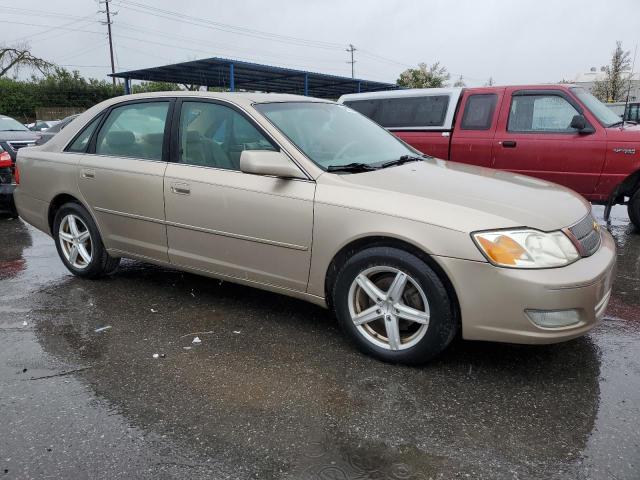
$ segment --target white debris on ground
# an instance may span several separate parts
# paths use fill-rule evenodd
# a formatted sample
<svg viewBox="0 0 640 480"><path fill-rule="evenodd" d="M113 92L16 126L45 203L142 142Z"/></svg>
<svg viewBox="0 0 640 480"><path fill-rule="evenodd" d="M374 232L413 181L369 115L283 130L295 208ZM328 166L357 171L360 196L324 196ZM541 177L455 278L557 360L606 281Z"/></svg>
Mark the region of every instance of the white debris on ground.
<svg viewBox="0 0 640 480"><path fill-rule="evenodd" d="M192 341L193 344L200 344L202 342L200 338L197 335Z"/></svg>
<svg viewBox="0 0 640 480"><path fill-rule="evenodd" d="M100 327L94 330L95 333L99 333L103 331L108 330L112 328L110 325L106 325L108 326Z"/></svg>

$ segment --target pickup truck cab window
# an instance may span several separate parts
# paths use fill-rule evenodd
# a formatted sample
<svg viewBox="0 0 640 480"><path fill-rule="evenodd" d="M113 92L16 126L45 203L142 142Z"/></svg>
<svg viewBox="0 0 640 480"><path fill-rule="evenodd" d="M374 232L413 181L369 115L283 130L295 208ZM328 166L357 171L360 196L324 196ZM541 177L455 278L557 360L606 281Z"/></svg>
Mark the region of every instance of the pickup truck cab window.
<svg viewBox="0 0 640 480"><path fill-rule="evenodd" d="M514 95L511 102L507 130L511 132L537 132L541 133L548 132L576 132L570 125L573 117L580 113L565 99L561 95L547 94L537 95Z"/></svg>
<svg viewBox="0 0 640 480"><path fill-rule="evenodd" d="M137 158L162 161L162 153L166 120L170 105L169 101L158 101L127 104L112 109L97 135L95 153L101 155Z"/></svg>
<svg viewBox="0 0 640 480"><path fill-rule="evenodd" d="M240 171L240 157L243 150L261 150L276 151L277 149L263 134L242 115L231 108L217 103L206 102L184 101L181 108L179 137L180 147L180 154L179 161L186 164Z"/></svg>
<svg viewBox="0 0 640 480"><path fill-rule="evenodd" d="M461 124L461 129L466 130L488 130L491 126L492 121L497 101L497 94L473 94L468 97Z"/></svg>

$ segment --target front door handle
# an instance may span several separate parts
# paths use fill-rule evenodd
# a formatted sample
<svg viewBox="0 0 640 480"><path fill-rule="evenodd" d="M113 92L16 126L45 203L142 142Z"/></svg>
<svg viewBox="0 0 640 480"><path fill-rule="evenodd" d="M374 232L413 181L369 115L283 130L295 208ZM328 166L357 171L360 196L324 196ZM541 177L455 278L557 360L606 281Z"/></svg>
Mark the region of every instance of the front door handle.
<svg viewBox="0 0 640 480"><path fill-rule="evenodd" d="M82 169L81 174L82 177L88 179L94 179L95 177L95 170L91 169Z"/></svg>
<svg viewBox="0 0 640 480"><path fill-rule="evenodd" d="M172 183L170 187L172 193L176 194L185 195L189 195L190 193L190 185L185 183Z"/></svg>
<svg viewBox="0 0 640 480"><path fill-rule="evenodd" d="M507 141L503 141L499 142L503 147L504 148L515 148L517 144L517 142L513 140L505 140Z"/></svg>

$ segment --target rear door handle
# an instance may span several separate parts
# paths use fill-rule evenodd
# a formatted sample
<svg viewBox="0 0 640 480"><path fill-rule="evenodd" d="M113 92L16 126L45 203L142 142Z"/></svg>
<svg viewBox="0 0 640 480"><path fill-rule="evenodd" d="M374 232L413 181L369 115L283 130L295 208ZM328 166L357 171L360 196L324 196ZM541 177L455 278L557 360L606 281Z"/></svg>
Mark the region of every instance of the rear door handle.
<svg viewBox="0 0 640 480"><path fill-rule="evenodd" d="M170 187L172 193L176 194L185 195L189 195L190 193L190 185L185 183L172 183Z"/></svg>
<svg viewBox="0 0 640 480"><path fill-rule="evenodd" d="M82 169L81 174L82 177L85 178L90 179L94 179L95 177L95 170L91 169Z"/></svg>
<svg viewBox="0 0 640 480"><path fill-rule="evenodd" d="M503 147L504 148L515 148L517 144L517 142L512 140L505 140L507 141L503 141L499 142Z"/></svg>

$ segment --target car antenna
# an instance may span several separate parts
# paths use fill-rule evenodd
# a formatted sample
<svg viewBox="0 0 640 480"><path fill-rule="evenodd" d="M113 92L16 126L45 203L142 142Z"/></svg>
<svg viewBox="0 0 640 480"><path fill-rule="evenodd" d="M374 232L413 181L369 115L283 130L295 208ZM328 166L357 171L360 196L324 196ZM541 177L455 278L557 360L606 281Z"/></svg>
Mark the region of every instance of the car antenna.
<svg viewBox="0 0 640 480"><path fill-rule="evenodd" d="M633 81L633 77L634 71L637 52L637 43L634 49L634 56L632 64L632 67L628 82L628 89L626 97L625 106L622 118L621 130L624 129L625 123L625 119L627 116L627 112L629 101L631 86Z"/></svg>

